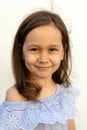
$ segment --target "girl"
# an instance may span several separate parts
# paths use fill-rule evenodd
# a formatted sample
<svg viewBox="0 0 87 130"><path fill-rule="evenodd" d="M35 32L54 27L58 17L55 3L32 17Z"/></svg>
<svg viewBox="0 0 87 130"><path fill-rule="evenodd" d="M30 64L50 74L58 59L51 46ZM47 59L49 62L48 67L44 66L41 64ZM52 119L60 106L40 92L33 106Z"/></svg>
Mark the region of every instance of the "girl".
<svg viewBox="0 0 87 130"><path fill-rule="evenodd" d="M58 15L51 12L42 10L35 12L26 18L21 24L16 34L13 47L12 58L12 64L13 72L15 80L15 84L9 88L6 94L6 100L0 106L0 130L75 130L74 118L76 111L74 104L74 100L75 94L77 90L73 87L72 87L70 82L69 77L71 70L71 59L69 39L68 32L64 23Z"/></svg>

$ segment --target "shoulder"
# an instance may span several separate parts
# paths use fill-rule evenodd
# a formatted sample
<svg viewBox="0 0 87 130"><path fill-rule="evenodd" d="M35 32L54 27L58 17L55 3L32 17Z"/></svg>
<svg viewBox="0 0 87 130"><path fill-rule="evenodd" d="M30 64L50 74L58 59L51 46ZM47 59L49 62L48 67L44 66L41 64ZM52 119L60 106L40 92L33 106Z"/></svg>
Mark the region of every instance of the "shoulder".
<svg viewBox="0 0 87 130"><path fill-rule="evenodd" d="M80 93L79 89L76 88L70 85L68 88L66 88L63 86L60 87L60 91L59 95L60 97L60 101L67 114L67 119L74 119L76 116L77 109L76 106L76 97L79 96L79 91ZM71 120L70 122L72 122Z"/></svg>
<svg viewBox="0 0 87 130"><path fill-rule="evenodd" d="M68 87L64 87L62 84L60 88L61 92L60 90L60 96L62 96L61 99L62 100L66 103L65 104L71 105L70 104L72 105L70 106L75 105L76 99L76 97L78 97L80 93L80 90L75 87L71 85Z"/></svg>
<svg viewBox="0 0 87 130"><path fill-rule="evenodd" d="M63 93L64 94L65 94L69 97L70 96L71 97L75 97L79 96L80 92L81 91L77 88L71 85L69 87L65 87L62 85L61 84L61 89Z"/></svg>
<svg viewBox="0 0 87 130"><path fill-rule="evenodd" d="M6 101L25 101L26 100L18 91L15 85L12 86L7 90L6 95Z"/></svg>

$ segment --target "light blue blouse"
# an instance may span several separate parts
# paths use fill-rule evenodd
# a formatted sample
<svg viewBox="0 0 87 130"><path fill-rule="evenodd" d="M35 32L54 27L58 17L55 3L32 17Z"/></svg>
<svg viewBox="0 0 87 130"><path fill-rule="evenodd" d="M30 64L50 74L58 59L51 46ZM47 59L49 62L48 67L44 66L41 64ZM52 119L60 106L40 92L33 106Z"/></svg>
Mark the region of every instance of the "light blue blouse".
<svg viewBox="0 0 87 130"><path fill-rule="evenodd" d="M68 129L67 119L72 119L74 118L76 114L75 101L75 97L78 95L79 91L75 88L71 86L68 88L64 88L63 85L58 85L56 93L52 96L46 99L44 99L39 102L28 101L22 102L12 102L4 101L0 106L0 130L66 130ZM54 126L58 127L58 128L53 129L50 127L56 127ZM59 129L59 125L61 125L61 129L60 127ZM48 126L50 126L49 129L48 128ZM67 126L67 129L66 128Z"/></svg>

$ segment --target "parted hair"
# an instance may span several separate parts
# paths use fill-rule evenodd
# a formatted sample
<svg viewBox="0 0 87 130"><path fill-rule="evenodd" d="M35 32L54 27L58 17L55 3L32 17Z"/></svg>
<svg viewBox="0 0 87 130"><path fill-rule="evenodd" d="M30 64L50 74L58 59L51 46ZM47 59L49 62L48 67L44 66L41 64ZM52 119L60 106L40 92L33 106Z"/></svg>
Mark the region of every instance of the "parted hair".
<svg viewBox="0 0 87 130"><path fill-rule="evenodd" d="M15 36L14 41L12 53L12 68L15 81L15 85L19 93L24 96L27 100L38 101L38 97L40 93L41 89L41 86L38 85L28 81L27 79L29 78L29 73L30 73L28 69L26 68L25 63L22 57L23 45L26 37L29 32L33 29L40 26L44 25L48 25L52 23L55 26L59 29L62 35L62 42L64 50L64 57L62 61L61 62L60 66L57 71L53 73L52 78L54 82L60 84L64 84L64 87L68 87L70 83L69 77L71 70L71 53L70 46L69 35L66 27L63 21L59 15L55 13L49 11L43 10L32 13L23 20L18 29Z"/></svg>

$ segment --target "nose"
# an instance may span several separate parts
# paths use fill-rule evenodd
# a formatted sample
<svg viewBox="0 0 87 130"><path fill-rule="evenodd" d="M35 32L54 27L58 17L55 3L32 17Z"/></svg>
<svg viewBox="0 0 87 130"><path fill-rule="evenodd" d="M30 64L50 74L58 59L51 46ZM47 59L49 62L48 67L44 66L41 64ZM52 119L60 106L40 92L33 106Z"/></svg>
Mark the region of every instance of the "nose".
<svg viewBox="0 0 87 130"><path fill-rule="evenodd" d="M39 62L42 63L47 63L49 59L48 56L47 52L41 52L39 58Z"/></svg>

